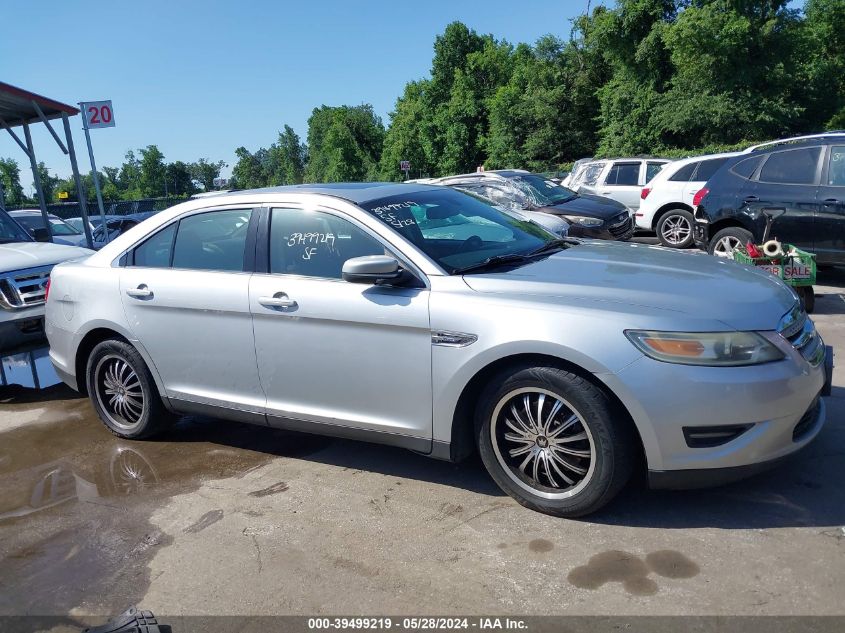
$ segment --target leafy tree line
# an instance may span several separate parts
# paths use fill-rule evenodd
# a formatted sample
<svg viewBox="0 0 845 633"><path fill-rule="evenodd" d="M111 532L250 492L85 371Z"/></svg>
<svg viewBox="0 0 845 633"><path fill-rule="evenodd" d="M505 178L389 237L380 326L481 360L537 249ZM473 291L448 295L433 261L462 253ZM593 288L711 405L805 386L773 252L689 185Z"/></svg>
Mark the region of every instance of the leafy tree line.
<svg viewBox="0 0 845 633"><path fill-rule="evenodd" d="M454 22L435 38L430 76L409 82L397 100L387 127L369 104L315 107L309 119L306 143L286 124L273 144L253 152L239 146L231 186L245 188L298 183L352 180L401 180L399 161L410 160L413 176L437 176L488 168L555 169L586 156L654 154L673 157L744 146L755 141L845 127L845 0L807 0L801 9L791 8L788 0L618 0L613 8L600 5L573 20L568 37L544 36L533 44L512 44ZM107 199L131 199L166 195L185 195L211 188L223 162L168 163L155 145L128 154L121 167L102 169L103 192ZM0 177L5 183L7 205L24 197L16 163L0 158ZM51 196L66 190L75 199L72 183L53 179L42 169L44 189ZM94 195L88 174L85 191Z"/></svg>
<svg viewBox="0 0 845 633"><path fill-rule="evenodd" d="M252 154L241 147L235 173L236 183L268 185L307 181L374 179L401 180L399 161L410 160L413 176L437 176L475 170L481 164L488 168L522 167L537 170L554 169L585 156L654 154L672 156L744 146L754 141L845 127L845 0L807 0L801 10L791 9L787 0L618 0L614 8L598 6L574 20L568 37L545 36L532 45L511 43L478 33L457 21L435 39L430 76L409 82L397 100L387 129L369 105L315 108L309 122L303 170L284 176L270 168L269 149Z"/></svg>
<svg viewBox="0 0 845 633"><path fill-rule="evenodd" d="M120 167L103 167L99 174L103 198L108 201L133 200L169 196L186 197L200 191L213 189L213 181L227 163L220 161L216 162L203 158L191 163L180 161L169 163L155 144L136 151L128 150ZM27 197L21 184L21 171L16 161L10 158L0 158L0 180L3 184L6 205L11 207L37 204L37 199ZM77 201L78 195L73 177L62 179L50 174L45 164L41 161L37 166L46 202L60 202L59 193L68 193L67 201ZM86 196L89 201L97 200L92 171L81 175Z"/></svg>

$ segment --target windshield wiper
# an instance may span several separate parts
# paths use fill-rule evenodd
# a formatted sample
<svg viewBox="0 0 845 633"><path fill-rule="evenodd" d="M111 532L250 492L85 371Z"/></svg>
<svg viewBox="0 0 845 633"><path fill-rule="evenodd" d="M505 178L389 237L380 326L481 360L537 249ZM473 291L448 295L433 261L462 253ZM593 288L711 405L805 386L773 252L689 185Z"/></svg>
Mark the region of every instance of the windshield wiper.
<svg viewBox="0 0 845 633"><path fill-rule="evenodd" d="M515 253L498 255L490 257L480 262L461 268L454 270L452 274L461 274L494 268L499 266L517 263L521 263L533 259L538 256L548 254L554 251L564 249L581 243L577 240L569 238L560 238L549 241L538 248L527 253Z"/></svg>
<svg viewBox="0 0 845 633"><path fill-rule="evenodd" d="M452 274L464 274L470 272L475 272L493 268L504 265L523 262L532 258L532 254L521 254L514 253L510 254L506 254L489 257L483 261L460 268L454 270Z"/></svg>
<svg viewBox="0 0 845 633"><path fill-rule="evenodd" d="M577 245L581 242L570 238L559 238L550 241L544 244L527 254L528 257L542 254L557 250L562 250L574 245Z"/></svg>

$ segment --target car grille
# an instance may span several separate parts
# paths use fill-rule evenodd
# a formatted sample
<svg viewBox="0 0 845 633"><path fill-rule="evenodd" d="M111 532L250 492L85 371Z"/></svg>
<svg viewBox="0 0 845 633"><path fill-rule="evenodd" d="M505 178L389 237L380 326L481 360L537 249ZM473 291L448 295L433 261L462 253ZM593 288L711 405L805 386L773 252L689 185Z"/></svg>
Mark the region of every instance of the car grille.
<svg viewBox="0 0 845 633"><path fill-rule="evenodd" d="M820 405L820 399L818 396L793 429L792 441L800 441L813 427L818 417Z"/></svg>
<svg viewBox="0 0 845 633"><path fill-rule="evenodd" d="M810 364L817 366L824 360L825 350L823 341L817 332L813 322L798 302L795 307L782 318L778 327L778 332L792 344Z"/></svg>
<svg viewBox="0 0 845 633"><path fill-rule="evenodd" d="M45 303L46 285L52 266L45 266L12 272L0 277L0 308L12 310L27 308Z"/></svg>
<svg viewBox="0 0 845 633"><path fill-rule="evenodd" d="M632 219L629 213L627 211L608 221L608 230L614 237L618 237L632 230Z"/></svg>

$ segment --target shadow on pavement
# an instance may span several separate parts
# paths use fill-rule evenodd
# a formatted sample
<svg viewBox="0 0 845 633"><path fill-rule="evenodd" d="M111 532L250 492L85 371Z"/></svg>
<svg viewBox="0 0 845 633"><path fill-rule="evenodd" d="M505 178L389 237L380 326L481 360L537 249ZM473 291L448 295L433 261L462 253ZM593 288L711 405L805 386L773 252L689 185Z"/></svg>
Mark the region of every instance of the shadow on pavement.
<svg viewBox="0 0 845 633"><path fill-rule="evenodd" d="M43 411L35 423L4 433L0 454L0 471L6 477L20 475L25 489L33 485L45 470L44 464L60 459L62 469L94 482L96 473L84 474L102 462L110 476L118 466L131 484L136 473L156 472L156 486L166 485L172 494L200 478L234 475L258 467L274 457L298 459L342 468L350 473L369 472L427 482L491 496L503 496L476 456L460 464L442 462L396 448L199 417L184 417L167 432L154 440L129 442L112 437L98 420L89 403L62 386L41 392L7 389L0 393L0 401L11 410L37 411L36 402ZM814 443L786 463L757 477L720 488L676 492L647 490L642 472L607 509L584 519L589 522L670 529L710 526L725 529L755 529L779 527L812 527L837 528L845 525L845 505L838 501L845 444L845 388L834 387L833 396L826 399L829 421ZM131 465L115 460L115 455L132 458Z"/></svg>

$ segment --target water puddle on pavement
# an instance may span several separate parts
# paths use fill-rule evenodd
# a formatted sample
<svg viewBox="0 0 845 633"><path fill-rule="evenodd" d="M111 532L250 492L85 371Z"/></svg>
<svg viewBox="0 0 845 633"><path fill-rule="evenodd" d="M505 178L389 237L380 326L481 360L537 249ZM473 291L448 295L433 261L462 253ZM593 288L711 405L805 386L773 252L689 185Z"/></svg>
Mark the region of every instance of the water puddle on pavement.
<svg viewBox="0 0 845 633"><path fill-rule="evenodd" d="M175 495L193 491L204 481L239 476L263 465L278 456L303 456L324 448L329 440L218 420L185 417L159 439L144 441L125 441L110 434L97 417L88 401L61 386L42 392L13 388L0 389L0 614L66 614L75 607L106 613L119 612L143 596L149 583L147 562L170 539L148 521L153 512ZM211 515L191 532L195 533L220 519Z"/></svg>

